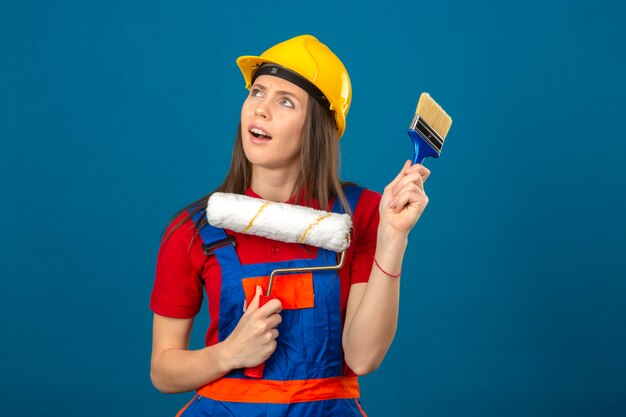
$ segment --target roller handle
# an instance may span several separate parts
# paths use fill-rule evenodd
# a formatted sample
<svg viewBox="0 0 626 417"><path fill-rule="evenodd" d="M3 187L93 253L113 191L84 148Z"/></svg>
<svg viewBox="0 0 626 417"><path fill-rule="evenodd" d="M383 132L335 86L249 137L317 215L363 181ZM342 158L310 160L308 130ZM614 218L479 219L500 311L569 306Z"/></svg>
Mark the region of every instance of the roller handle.
<svg viewBox="0 0 626 417"><path fill-rule="evenodd" d="M251 378L259 379L263 378L264 370L264 361L258 365L254 367L248 368L244 371L244 375ZM263 306L269 301L273 299L273 297L264 295L260 295L259 303L259 307Z"/></svg>

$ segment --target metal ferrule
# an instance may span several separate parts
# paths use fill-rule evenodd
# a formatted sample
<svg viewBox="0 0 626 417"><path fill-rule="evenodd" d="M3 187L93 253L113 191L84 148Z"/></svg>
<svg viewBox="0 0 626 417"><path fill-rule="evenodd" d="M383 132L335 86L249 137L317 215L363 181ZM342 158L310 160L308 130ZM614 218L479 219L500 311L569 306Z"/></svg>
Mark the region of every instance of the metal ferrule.
<svg viewBox="0 0 626 417"><path fill-rule="evenodd" d="M433 149L434 149L439 153L441 152L443 145L444 140L422 119L419 114L416 114L413 119L408 129L416 131Z"/></svg>

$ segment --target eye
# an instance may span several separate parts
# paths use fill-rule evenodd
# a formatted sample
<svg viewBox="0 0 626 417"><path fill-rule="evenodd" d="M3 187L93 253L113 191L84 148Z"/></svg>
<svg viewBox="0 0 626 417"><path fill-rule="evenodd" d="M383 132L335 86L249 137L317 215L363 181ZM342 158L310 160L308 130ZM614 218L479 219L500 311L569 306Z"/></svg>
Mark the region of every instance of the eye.
<svg viewBox="0 0 626 417"><path fill-rule="evenodd" d="M289 108L293 108L295 107L293 102L290 99L286 98L282 98L280 103Z"/></svg>
<svg viewBox="0 0 626 417"><path fill-rule="evenodd" d="M257 88L251 88L250 91L250 96L257 97L263 96L262 95L262 91Z"/></svg>

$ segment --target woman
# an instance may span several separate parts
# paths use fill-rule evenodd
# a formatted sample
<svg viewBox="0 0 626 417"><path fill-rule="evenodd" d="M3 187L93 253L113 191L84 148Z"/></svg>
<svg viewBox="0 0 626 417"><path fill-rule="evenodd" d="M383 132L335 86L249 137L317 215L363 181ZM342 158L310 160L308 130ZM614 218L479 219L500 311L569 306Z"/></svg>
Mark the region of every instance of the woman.
<svg viewBox="0 0 626 417"><path fill-rule="evenodd" d="M365 375L379 367L394 337L398 317L399 277L408 235L428 202L423 185L430 171L407 160L395 179L385 189L383 195L342 183L338 180L338 141L343 133L351 98L350 80L343 64L327 47L308 34L277 44L258 57L244 56L237 60L250 93L243 104L230 170L218 191L348 213L353 217L354 229L345 264L338 274L314 273L300 281L294 295L258 306L262 287L250 284L281 266L310 266L335 264L335 254L325 250L226 231L207 225L204 213L208 195L181 212L168 227L160 249L151 306L154 313L151 376L154 386L165 393L199 390L197 394L179 414L184 416L365 415L359 403L357 375ZM205 349L188 350L190 328L202 302L203 286L207 294L211 323L207 332ZM247 378L241 370L266 362L264 379ZM203 253L203 244L216 247Z"/></svg>

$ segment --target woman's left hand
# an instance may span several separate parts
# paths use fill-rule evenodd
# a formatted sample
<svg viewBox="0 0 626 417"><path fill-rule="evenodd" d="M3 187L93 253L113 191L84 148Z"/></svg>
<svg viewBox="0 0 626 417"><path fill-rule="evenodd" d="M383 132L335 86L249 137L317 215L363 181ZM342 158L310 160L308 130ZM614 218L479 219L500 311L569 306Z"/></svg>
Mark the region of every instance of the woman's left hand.
<svg viewBox="0 0 626 417"><path fill-rule="evenodd" d="M428 203L428 198L424 190L424 184L430 175L430 171L421 164L416 164L411 166L411 160L405 162L404 166L398 175L390 184L385 187L379 209L380 213L380 221L379 230L392 233L400 235L407 236L410 231L418 220Z"/></svg>

